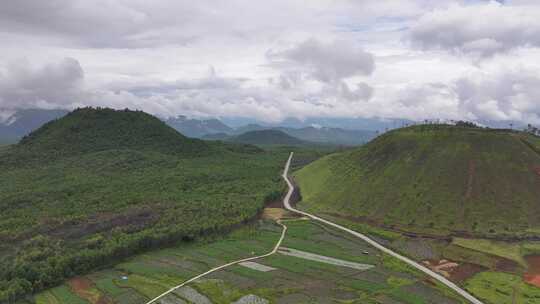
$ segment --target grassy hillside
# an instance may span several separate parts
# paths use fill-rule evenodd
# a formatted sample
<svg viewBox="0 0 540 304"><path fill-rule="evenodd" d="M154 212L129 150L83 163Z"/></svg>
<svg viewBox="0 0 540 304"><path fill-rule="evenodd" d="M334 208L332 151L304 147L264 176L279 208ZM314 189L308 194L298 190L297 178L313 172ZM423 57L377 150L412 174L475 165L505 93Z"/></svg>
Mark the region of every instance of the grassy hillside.
<svg viewBox="0 0 540 304"><path fill-rule="evenodd" d="M265 130L249 131L239 135L229 138L230 141L248 144L265 145L304 145L309 143L289 135L282 131L269 129L270 130Z"/></svg>
<svg viewBox="0 0 540 304"><path fill-rule="evenodd" d="M453 233L486 236L532 236L540 230L540 140L529 135L514 132L445 126L435 126L425 125L396 130L381 136L361 148L327 156L294 173L303 197L302 208L345 217L374 224L408 231L441 234Z"/></svg>
<svg viewBox="0 0 540 304"><path fill-rule="evenodd" d="M0 302L16 298L23 294L57 284L66 278L118 260L144 250L190 240L202 235L225 231L254 217L268 199L275 198L283 188L280 173L289 151L265 151L249 145L202 141L186 138L154 117L141 112L100 109L81 109L38 129L19 143L0 151L0 255Z"/></svg>

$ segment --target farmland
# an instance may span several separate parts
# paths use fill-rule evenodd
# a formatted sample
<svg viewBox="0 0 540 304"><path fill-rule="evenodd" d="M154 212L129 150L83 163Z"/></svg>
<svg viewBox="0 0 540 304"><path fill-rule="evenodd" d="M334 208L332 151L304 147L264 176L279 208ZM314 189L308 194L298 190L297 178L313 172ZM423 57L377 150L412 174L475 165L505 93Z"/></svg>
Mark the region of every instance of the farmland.
<svg viewBox="0 0 540 304"><path fill-rule="evenodd" d="M427 278L390 257L382 255L361 241L350 238L342 233L309 221L292 219L284 222L289 228L283 246L330 257L375 266L368 270L362 271L280 254L257 260L256 262L275 269L267 272L251 269L238 264L214 273L188 286L214 303L231 303L245 296L254 295L274 303L296 303L303 302L332 303L336 301L344 303L377 303L381 301L397 301L408 303L461 303L460 299ZM94 289L99 291L103 298L115 303L142 303L188 278L219 264L232 260L269 251L279 236L280 227L270 221L262 220L249 226L241 228L218 240L199 241L191 244L152 252L134 257L124 263L82 277L92 281ZM28 301L40 300L36 303L66 303L57 299L53 289L41 293ZM179 295L169 295L163 299L173 300ZM64 287L76 294L69 282ZM48 298L54 298L56 302L44 302Z"/></svg>

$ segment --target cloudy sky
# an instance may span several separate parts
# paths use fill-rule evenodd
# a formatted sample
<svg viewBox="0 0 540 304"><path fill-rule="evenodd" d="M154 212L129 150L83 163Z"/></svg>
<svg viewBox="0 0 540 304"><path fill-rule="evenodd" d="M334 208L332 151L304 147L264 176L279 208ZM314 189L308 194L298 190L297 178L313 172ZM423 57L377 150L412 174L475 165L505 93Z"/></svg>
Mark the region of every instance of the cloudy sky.
<svg viewBox="0 0 540 304"><path fill-rule="evenodd" d="M514 120L540 124L540 0L485 1L459 0L280 0L264 1L242 0L213 1L143 0L19 0L0 2L0 109L0 119L15 108L71 108L86 105L141 109L165 117L181 114L200 117L215 116L251 117L268 122L278 122L287 117L372 117L420 119Z"/></svg>

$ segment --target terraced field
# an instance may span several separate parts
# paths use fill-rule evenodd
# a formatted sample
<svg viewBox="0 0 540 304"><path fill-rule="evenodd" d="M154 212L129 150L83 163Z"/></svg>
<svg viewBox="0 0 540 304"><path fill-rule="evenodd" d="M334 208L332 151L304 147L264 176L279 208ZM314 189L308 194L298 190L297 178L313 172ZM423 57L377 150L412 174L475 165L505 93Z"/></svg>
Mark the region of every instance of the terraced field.
<svg viewBox="0 0 540 304"><path fill-rule="evenodd" d="M159 300L162 304L201 303L398 303L462 303L460 299L422 275L398 261L381 254L359 240L353 239L339 232L308 220L296 219L284 222L289 228L283 246L289 248L345 261L375 266L365 271L282 254L278 254L255 261L260 265L268 266L260 269L238 265L216 272ZM199 242L186 246L156 251L135 257L110 269L105 269L86 276L73 279L61 286L41 293L23 303L52 304L62 303L125 304L142 304L183 281L216 266L238 258L261 254L270 251L280 234L280 227L271 221L262 220L257 223L234 232L230 235L217 241Z"/></svg>

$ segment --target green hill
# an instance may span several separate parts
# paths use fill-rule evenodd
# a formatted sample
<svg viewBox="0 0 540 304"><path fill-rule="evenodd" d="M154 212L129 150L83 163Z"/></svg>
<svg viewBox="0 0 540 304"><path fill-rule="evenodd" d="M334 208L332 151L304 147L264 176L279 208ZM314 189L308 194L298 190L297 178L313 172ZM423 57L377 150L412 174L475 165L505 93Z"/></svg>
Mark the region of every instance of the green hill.
<svg viewBox="0 0 540 304"><path fill-rule="evenodd" d="M18 149L41 154L70 155L114 149L148 150L172 154L199 155L207 153L211 148L206 142L185 137L168 125L152 115L139 111L84 108L75 110L61 119L51 121L22 139L18 147Z"/></svg>
<svg viewBox="0 0 540 304"><path fill-rule="evenodd" d="M303 197L302 208L377 225L413 232L490 236L531 236L540 231L540 139L526 134L504 130L424 125L391 131L377 138L361 148L327 156L294 173Z"/></svg>
<svg viewBox="0 0 540 304"><path fill-rule="evenodd" d="M173 244L211 234L222 233L255 217L263 207L266 200L279 194L283 187L279 174L287 157L287 151L265 151L250 145L205 141L187 138L149 114L137 111L86 108L77 110L36 130L18 144L0 148L0 258L0 303L18 298L22 295L60 283L64 279L104 265L114 263L141 251Z"/></svg>
<svg viewBox="0 0 540 304"><path fill-rule="evenodd" d="M263 130L249 131L236 136L230 138L229 141L243 143L247 144L264 145L304 145L309 143L289 135L282 131L278 130L269 129L267 130Z"/></svg>

